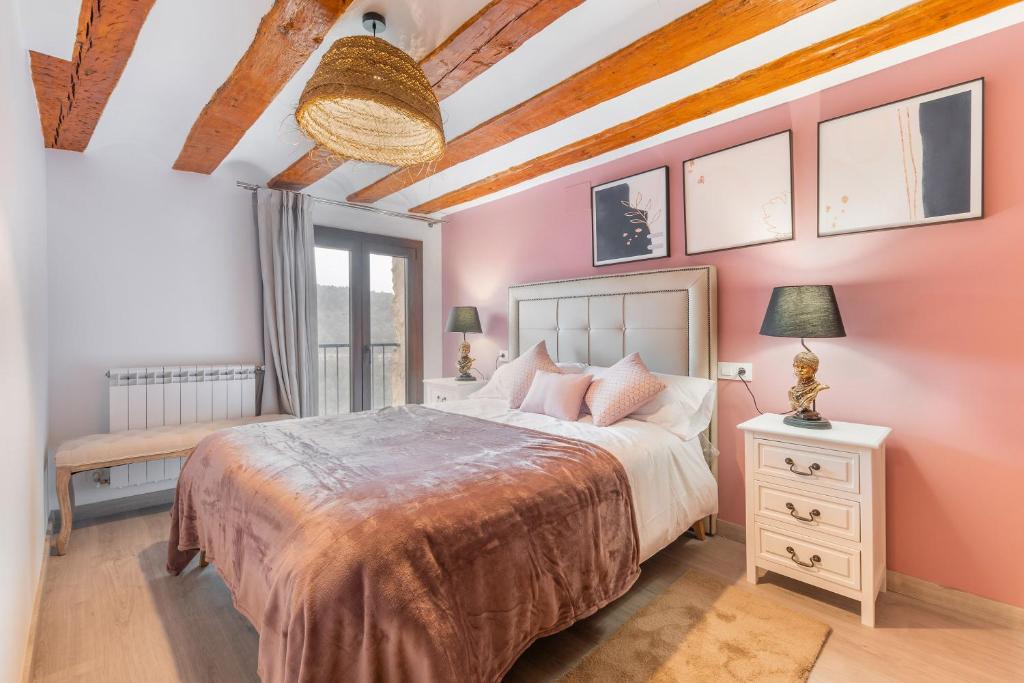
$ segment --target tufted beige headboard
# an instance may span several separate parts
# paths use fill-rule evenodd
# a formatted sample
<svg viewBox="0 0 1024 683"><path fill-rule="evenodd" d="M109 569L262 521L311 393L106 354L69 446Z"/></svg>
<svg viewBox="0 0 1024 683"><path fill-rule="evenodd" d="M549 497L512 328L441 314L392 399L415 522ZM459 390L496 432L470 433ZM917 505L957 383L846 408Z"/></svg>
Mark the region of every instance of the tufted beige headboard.
<svg viewBox="0 0 1024 683"><path fill-rule="evenodd" d="M629 353L638 352L653 371L715 379L717 367L717 332L716 319L717 297L716 272L712 265L600 276L517 285L509 288L509 351L512 358L538 341L544 340L550 354L559 362L581 362L608 367ZM717 420L712 418L711 441L717 445Z"/></svg>
<svg viewBox="0 0 1024 683"><path fill-rule="evenodd" d="M509 350L512 357L540 340L545 340L549 353L560 362L580 362L607 367L631 352L639 352L651 369L658 372L714 378L716 363L716 274L713 266L701 266L516 285L509 288Z"/></svg>

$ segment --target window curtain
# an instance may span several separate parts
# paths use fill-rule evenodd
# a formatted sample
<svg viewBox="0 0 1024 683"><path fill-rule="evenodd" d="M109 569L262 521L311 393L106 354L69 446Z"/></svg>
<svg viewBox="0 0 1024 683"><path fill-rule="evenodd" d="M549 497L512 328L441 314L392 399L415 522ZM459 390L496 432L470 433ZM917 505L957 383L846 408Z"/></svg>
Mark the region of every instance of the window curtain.
<svg viewBox="0 0 1024 683"><path fill-rule="evenodd" d="M254 212L259 245L264 327L264 350L268 384L275 383L279 411L301 417L318 415L317 318L313 216L313 200L303 194L260 189L254 195Z"/></svg>

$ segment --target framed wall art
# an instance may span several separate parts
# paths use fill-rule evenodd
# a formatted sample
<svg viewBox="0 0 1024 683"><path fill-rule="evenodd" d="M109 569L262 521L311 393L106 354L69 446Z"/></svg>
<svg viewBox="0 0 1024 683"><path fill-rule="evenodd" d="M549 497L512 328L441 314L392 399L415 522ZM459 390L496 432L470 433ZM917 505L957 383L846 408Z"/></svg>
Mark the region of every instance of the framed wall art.
<svg viewBox="0 0 1024 683"><path fill-rule="evenodd" d="M821 122L818 127L819 159L818 235L826 236L982 218L983 79L979 79Z"/></svg>
<svg viewBox="0 0 1024 683"><path fill-rule="evenodd" d="M691 255L793 239L792 133L788 130L688 160L683 165L684 206L686 253Z"/></svg>
<svg viewBox="0 0 1024 683"><path fill-rule="evenodd" d="M592 227L593 265L598 266L669 257L668 206L668 167L665 166L592 187Z"/></svg>

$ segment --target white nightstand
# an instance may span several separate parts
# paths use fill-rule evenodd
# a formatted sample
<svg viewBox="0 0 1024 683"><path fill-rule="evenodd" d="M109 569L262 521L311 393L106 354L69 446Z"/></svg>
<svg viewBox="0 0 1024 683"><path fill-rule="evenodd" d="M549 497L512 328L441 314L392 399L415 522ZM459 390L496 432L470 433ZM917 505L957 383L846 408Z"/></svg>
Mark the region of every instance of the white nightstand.
<svg viewBox="0 0 1024 683"><path fill-rule="evenodd" d="M428 405L463 399L483 387L486 382L482 381L458 381L453 378L424 379L424 405Z"/></svg>
<svg viewBox="0 0 1024 683"><path fill-rule="evenodd" d="M738 425L745 433L746 530L747 580L756 584L759 569L770 570L860 601L862 624L874 627L876 597L886 586L885 495L885 440L891 432L890 428L832 421L832 430L811 430L784 425L782 415L765 414Z"/></svg>

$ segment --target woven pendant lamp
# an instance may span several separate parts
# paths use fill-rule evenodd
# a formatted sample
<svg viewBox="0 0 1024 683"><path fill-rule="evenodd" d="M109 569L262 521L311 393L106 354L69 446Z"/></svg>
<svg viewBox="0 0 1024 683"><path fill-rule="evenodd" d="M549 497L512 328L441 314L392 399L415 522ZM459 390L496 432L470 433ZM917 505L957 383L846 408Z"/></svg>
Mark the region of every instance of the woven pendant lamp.
<svg viewBox="0 0 1024 683"><path fill-rule="evenodd" d="M438 101L422 69L408 54L374 35L341 38L333 44L306 85L295 113L298 125L307 136L340 157L395 166L408 166L435 160L444 152L445 141Z"/></svg>

